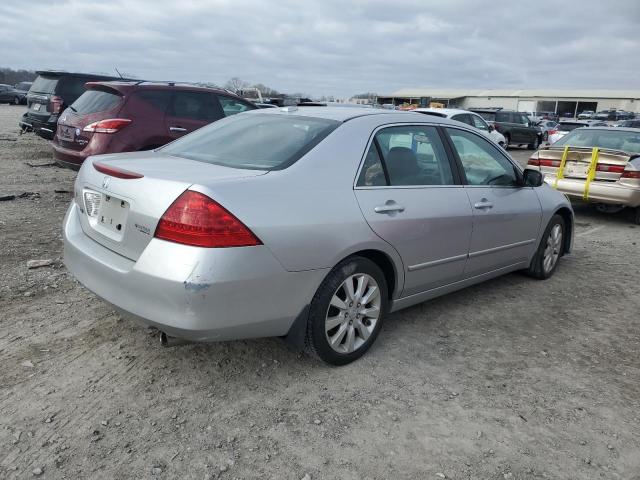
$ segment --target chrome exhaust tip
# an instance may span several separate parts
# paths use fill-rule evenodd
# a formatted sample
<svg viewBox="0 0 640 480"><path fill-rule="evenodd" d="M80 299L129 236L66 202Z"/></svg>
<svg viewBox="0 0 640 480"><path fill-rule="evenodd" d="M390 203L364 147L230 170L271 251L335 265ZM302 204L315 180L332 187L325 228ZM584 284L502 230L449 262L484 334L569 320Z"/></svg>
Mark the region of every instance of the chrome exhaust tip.
<svg viewBox="0 0 640 480"><path fill-rule="evenodd" d="M162 347L172 347L188 343L191 343L187 340L170 336L164 332L160 332L160 342Z"/></svg>

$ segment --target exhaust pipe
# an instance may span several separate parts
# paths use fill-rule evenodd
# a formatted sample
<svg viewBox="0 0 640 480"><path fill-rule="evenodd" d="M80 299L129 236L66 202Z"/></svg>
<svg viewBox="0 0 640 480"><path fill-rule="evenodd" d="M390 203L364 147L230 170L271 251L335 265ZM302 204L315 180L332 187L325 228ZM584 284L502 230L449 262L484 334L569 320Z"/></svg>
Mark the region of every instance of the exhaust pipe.
<svg viewBox="0 0 640 480"><path fill-rule="evenodd" d="M191 343L187 340L170 336L164 332L160 332L160 342L163 347L173 347L184 344Z"/></svg>

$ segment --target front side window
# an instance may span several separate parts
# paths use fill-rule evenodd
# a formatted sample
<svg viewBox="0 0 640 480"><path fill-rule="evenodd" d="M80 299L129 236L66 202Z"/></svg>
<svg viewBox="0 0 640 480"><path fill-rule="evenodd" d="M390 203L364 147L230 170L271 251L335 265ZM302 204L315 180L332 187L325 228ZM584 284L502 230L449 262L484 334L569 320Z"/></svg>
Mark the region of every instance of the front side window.
<svg viewBox="0 0 640 480"><path fill-rule="evenodd" d="M514 166L488 141L472 133L458 129L446 128L461 162L469 185L506 186L518 186L518 179Z"/></svg>
<svg viewBox="0 0 640 480"><path fill-rule="evenodd" d="M220 95L218 97L221 106L224 112L225 116L228 116L246 111L247 110L251 109L251 107L245 103L240 101L237 99Z"/></svg>
<svg viewBox="0 0 640 480"><path fill-rule="evenodd" d="M268 170L277 170L286 168L302 157L340 125L338 121L320 118L288 115L254 113L228 117L200 129L158 150L164 153L197 161L234 168Z"/></svg>
<svg viewBox="0 0 640 480"><path fill-rule="evenodd" d="M177 91L174 95L172 103L169 110L169 114L174 117L191 119L210 122L222 118L222 113L217 105L215 104L211 94L203 92L185 91Z"/></svg>
<svg viewBox="0 0 640 480"><path fill-rule="evenodd" d="M454 179L450 163L436 128L429 126L400 126L386 128L377 132L371 145L358 181L358 185L365 186L385 185L394 186L409 186L454 185Z"/></svg>

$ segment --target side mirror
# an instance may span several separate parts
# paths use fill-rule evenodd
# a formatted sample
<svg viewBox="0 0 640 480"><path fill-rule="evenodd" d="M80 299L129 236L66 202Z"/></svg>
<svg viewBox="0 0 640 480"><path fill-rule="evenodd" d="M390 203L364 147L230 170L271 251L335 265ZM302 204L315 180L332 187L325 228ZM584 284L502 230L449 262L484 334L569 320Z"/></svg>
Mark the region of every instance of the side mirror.
<svg viewBox="0 0 640 480"><path fill-rule="evenodd" d="M525 169L523 173L523 183L525 187L540 187L544 182L544 175L540 171L528 169Z"/></svg>
<svg viewBox="0 0 640 480"><path fill-rule="evenodd" d="M488 130L489 132L493 132L495 129L495 127L493 125L489 124L488 126Z"/></svg>

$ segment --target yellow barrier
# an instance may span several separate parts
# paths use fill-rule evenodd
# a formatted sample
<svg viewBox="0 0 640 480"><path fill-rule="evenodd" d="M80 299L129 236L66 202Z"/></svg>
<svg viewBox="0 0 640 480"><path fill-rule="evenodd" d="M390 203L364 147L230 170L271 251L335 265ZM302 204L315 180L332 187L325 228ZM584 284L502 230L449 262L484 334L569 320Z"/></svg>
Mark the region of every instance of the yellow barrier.
<svg viewBox="0 0 640 480"><path fill-rule="evenodd" d="M568 155L569 147L570 146L565 146L559 167L556 175L556 179L554 183L553 188L557 188L558 180L564 178L564 170Z"/></svg>
<svg viewBox="0 0 640 480"><path fill-rule="evenodd" d="M585 187L583 197L584 200L588 200L589 196L589 191L590 185L596 175L598 159L599 155L599 147L594 147L592 151L592 155L590 164L585 183Z"/></svg>

